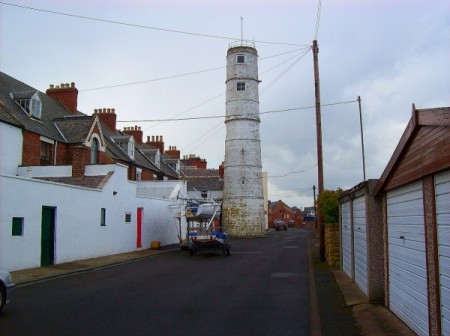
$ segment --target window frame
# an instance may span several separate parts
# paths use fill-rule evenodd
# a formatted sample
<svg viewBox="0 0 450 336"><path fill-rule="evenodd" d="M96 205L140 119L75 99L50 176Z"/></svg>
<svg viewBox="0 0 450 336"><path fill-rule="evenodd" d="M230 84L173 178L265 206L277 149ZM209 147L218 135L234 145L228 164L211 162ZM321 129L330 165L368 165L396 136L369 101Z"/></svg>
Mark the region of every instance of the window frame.
<svg viewBox="0 0 450 336"><path fill-rule="evenodd" d="M106 208L101 208L100 226L106 226Z"/></svg>
<svg viewBox="0 0 450 336"><path fill-rule="evenodd" d="M239 82L238 83L237 81L236 90L240 92L245 91L246 91L246 83L241 81Z"/></svg>
<svg viewBox="0 0 450 336"><path fill-rule="evenodd" d="M51 165L51 154L52 144L51 144L46 141L42 141L41 139L40 144L40 165L42 166L46 166Z"/></svg>
<svg viewBox="0 0 450 336"><path fill-rule="evenodd" d="M246 63L246 59L245 54L237 54L236 57L236 63L239 64L244 64Z"/></svg>
<svg viewBox="0 0 450 336"><path fill-rule="evenodd" d="M90 162L92 164L98 164L99 162L99 152L100 144L97 138L94 137L91 142Z"/></svg>
<svg viewBox="0 0 450 336"><path fill-rule="evenodd" d="M24 234L24 217L12 217L11 235L14 236L23 236Z"/></svg>

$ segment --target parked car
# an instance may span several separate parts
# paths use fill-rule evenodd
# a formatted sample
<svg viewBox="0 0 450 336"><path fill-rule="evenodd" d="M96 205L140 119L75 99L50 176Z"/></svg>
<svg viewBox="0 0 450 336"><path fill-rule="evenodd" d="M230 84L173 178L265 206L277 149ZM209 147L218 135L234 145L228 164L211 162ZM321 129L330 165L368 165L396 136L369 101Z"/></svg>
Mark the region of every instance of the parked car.
<svg viewBox="0 0 450 336"><path fill-rule="evenodd" d="M12 293L15 287L15 285L12 281L11 275L8 271L0 270L0 314L3 309L4 306L10 302Z"/></svg>
<svg viewBox="0 0 450 336"><path fill-rule="evenodd" d="M276 231L283 230L287 231L288 225L283 221L279 220L275 220L274 223L274 227Z"/></svg>

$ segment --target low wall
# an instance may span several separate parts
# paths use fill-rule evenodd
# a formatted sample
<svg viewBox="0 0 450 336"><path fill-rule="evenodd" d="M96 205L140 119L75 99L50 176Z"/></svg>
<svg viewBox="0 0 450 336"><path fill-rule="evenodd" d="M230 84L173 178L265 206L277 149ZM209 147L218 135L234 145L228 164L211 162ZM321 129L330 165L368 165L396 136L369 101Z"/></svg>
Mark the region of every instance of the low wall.
<svg viewBox="0 0 450 336"><path fill-rule="evenodd" d="M325 223L325 254L327 262L332 267L340 268L340 243L339 224L335 223L331 224Z"/></svg>

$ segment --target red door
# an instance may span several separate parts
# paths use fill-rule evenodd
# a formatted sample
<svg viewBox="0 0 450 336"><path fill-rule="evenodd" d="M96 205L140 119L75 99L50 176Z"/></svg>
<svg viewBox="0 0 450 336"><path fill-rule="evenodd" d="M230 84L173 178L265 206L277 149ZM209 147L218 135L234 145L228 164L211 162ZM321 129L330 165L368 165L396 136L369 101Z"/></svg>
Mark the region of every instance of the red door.
<svg viewBox="0 0 450 336"><path fill-rule="evenodd" d="M137 248L141 248L142 246L142 220L143 208L137 208L137 231L136 242L136 246Z"/></svg>

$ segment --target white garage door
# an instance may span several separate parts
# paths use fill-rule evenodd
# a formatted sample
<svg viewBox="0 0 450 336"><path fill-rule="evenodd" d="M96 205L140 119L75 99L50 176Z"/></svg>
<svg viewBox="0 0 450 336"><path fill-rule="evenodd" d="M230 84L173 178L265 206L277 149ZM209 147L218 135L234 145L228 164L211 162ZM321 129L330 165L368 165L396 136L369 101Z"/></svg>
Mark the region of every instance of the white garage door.
<svg viewBox="0 0 450 336"><path fill-rule="evenodd" d="M442 174L435 177L436 204L438 235L439 264L440 274L440 291L442 335L450 335L450 172Z"/></svg>
<svg viewBox="0 0 450 336"><path fill-rule="evenodd" d="M391 310L398 316L419 335L428 335L429 326L428 315L427 281L424 224L422 182L418 182L387 192L388 247L389 301Z"/></svg>
<svg viewBox="0 0 450 336"><path fill-rule="evenodd" d="M351 223L350 202L346 202L341 204L341 230L342 238L341 236L342 252L342 266L343 270L349 277L353 278L352 273L353 262L352 259L352 244Z"/></svg>
<svg viewBox="0 0 450 336"><path fill-rule="evenodd" d="M356 283L363 292L368 296L367 259L366 229L365 195L357 198L353 200L353 221L354 243L354 258L355 280Z"/></svg>

